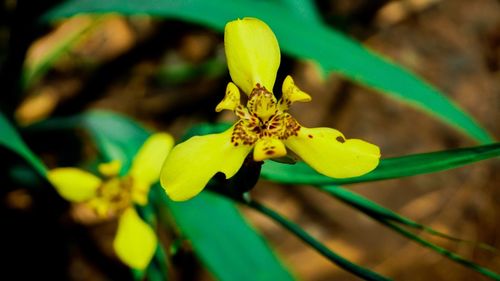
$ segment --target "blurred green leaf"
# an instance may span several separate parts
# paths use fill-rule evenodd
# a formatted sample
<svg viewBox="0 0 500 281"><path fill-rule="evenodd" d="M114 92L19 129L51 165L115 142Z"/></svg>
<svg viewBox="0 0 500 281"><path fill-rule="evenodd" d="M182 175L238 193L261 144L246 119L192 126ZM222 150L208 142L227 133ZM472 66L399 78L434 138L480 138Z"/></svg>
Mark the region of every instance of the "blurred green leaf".
<svg viewBox="0 0 500 281"><path fill-rule="evenodd" d="M236 208L234 203L206 192L200 194L196 198L184 203L175 203L168 200L162 191L154 197L158 200L164 200L181 231L192 243L195 251L210 271L220 280L293 280L291 274L286 270L260 235L252 228L248 224ZM109 112L97 111L84 114L82 125L88 129L100 150L110 159L123 159L125 165L129 166L131 161L149 133L133 120L117 114Z"/></svg>
<svg viewBox="0 0 500 281"><path fill-rule="evenodd" d="M45 166L39 158L29 149L16 130L7 119L0 111L0 144L10 150L16 153L27 161L41 176L46 177L46 173L47 171Z"/></svg>
<svg viewBox="0 0 500 281"><path fill-rule="evenodd" d="M133 120L128 117L107 111L91 111L80 116L79 125L87 130L94 139L99 150L104 157L106 161L119 160L123 163L121 173L126 174L130 167L133 159L137 151L151 133Z"/></svg>
<svg viewBox="0 0 500 281"><path fill-rule="evenodd" d="M421 108L467 134L478 141L485 143L493 142L493 138L466 113L439 91L410 72L376 54L355 41L323 24L304 20L289 10L284 5L280 5L275 2L243 0L232 1L216 0L209 1L201 0L184 1L180 0L109 0L105 1L97 0L74 0L66 2L47 13L42 20L49 21L71 16L78 13L92 13L118 12L124 14L147 14L155 16L170 17L203 24L222 31L227 22L239 18L250 16L260 18L270 25L277 37L284 52L303 59L310 59L318 62L325 71L335 71L356 82L360 83L406 102L416 107Z"/></svg>
<svg viewBox="0 0 500 281"><path fill-rule="evenodd" d="M294 14L304 20L314 23L320 23L322 20L321 16L318 11L316 7L315 1L311 0L278 0L274 2L284 5L288 11Z"/></svg>
<svg viewBox="0 0 500 281"><path fill-rule="evenodd" d="M91 21L86 22L68 31L62 39L57 41L57 43L53 45L39 57L34 60L25 63L22 75L22 84L25 88L31 85L35 81L45 74L63 54L67 53L70 48L80 40L84 34L91 30L101 22L102 17L97 17Z"/></svg>
<svg viewBox="0 0 500 281"><path fill-rule="evenodd" d="M156 80L162 84L167 84L174 85L189 82L198 77L213 78L221 76L226 74L227 70L225 58L223 55L217 54L217 57L209 59L201 63L194 63L180 59L169 62L165 62L155 75Z"/></svg>
<svg viewBox="0 0 500 281"><path fill-rule="evenodd" d="M266 161L262 168L262 176L267 179L281 183L322 185L327 184L347 184L397 178L435 172L455 168L483 160L500 156L500 142L495 144L456 149L391 158L382 159L378 167L373 171L365 175L353 178L337 179L327 177L318 173L303 162L299 162L294 165L288 165L270 161Z"/></svg>
<svg viewBox="0 0 500 281"><path fill-rule="evenodd" d="M193 247L205 265L216 275L218 280L294 280L292 276L275 257L267 244L243 218L234 203L220 196L215 195L209 192L204 192L187 202L173 202L163 196L178 226L191 242Z"/></svg>

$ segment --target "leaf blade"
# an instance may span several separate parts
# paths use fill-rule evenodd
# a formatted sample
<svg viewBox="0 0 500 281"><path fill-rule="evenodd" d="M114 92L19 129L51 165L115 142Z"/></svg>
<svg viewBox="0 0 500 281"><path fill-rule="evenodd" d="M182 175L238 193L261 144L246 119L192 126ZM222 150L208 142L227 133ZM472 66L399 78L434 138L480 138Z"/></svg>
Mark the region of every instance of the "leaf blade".
<svg viewBox="0 0 500 281"><path fill-rule="evenodd" d="M27 161L41 176L46 177L47 169L43 163L28 147L16 130L4 115L1 111L0 114L0 144L10 150L16 153Z"/></svg>
<svg viewBox="0 0 500 281"><path fill-rule="evenodd" d="M219 280L294 280L291 274L284 270L272 270L274 264L281 264L273 255L269 255L270 251L266 243L259 237L255 235L255 230L244 220L234 204L226 199L208 192L203 192L191 200L182 203L165 200L178 225L189 239L205 265L207 265L211 272L216 273ZM205 224L201 224L202 219L212 225L207 229ZM230 249L239 249L237 252ZM260 254L255 258L256 253Z"/></svg>
<svg viewBox="0 0 500 281"><path fill-rule="evenodd" d="M349 272L365 280L382 281L392 280L386 277L354 263L344 258L331 250L313 237L302 228L294 223L285 218L273 210L266 207L259 203L254 201L244 202L248 206L258 211L272 219L276 222L281 225L304 242L312 247L321 254L340 267Z"/></svg>
<svg viewBox="0 0 500 281"><path fill-rule="evenodd" d="M356 178L336 179L327 177L318 173L308 166L303 162L299 162L294 165L285 165L280 163L269 161L264 164L262 168L262 176L266 179L282 183L295 184L311 184L316 185L333 184L337 185L342 184L348 184L374 181L397 178L423 174L452 169L483 160L498 157L500 156L500 143L464 148L410 155L398 157L382 159L378 167L373 171L365 175Z"/></svg>

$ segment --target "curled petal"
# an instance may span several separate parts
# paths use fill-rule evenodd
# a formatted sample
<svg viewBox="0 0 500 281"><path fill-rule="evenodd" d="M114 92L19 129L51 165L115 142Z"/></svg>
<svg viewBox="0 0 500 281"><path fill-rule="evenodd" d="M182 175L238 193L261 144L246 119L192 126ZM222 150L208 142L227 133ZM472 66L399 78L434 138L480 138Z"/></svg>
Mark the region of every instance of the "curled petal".
<svg viewBox="0 0 500 281"><path fill-rule="evenodd" d="M261 161L272 158L276 158L286 156L287 152L285 146L281 140L273 138L267 137L268 138L259 139L255 144L253 156L255 161Z"/></svg>
<svg viewBox="0 0 500 281"><path fill-rule="evenodd" d="M82 202L90 199L95 196L97 190L102 183L101 179L92 174L77 168L56 168L48 172L48 178L51 183L56 189L59 194L66 200L74 202Z"/></svg>
<svg viewBox="0 0 500 281"><path fill-rule="evenodd" d="M224 37L225 49L230 75L233 80L248 96L257 83L272 92L280 62L280 52L277 40L273 32L265 23L258 19L254 18L245 18L232 21L226 24Z"/></svg>
<svg viewBox="0 0 500 281"><path fill-rule="evenodd" d="M128 207L120 217L117 232L113 244L115 252L120 259L127 265L132 268L143 270L148 266L156 250L157 244L157 238L155 233L151 227L140 218L135 210L131 207Z"/></svg>
<svg viewBox="0 0 500 281"><path fill-rule="evenodd" d="M221 172L225 174L226 178L231 178L240 168L246 156L250 151L252 147L248 145L240 144L236 146L230 142L234 126L223 133L192 137L188 140L175 146L167 158L163 166L160 178L161 184L170 198L175 201L182 201L187 200L198 194L205 187L208 182L217 172Z"/></svg>
<svg viewBox="0 0 500 281"><path fill-rule="evenodd" d="M285 79L282 86L282 97L279 104L282 111L287 110L290 105L295 102L307 102L311 101L311 96L298 88L295 84L292 77L289 74Z"/></svg>
<svg viewBox="0 0 500 281"><path fill-rule="evenodd" d="M299 131L297 136L290 137L285 141L285 145L298 155L308 164L313 168L320 173L333 178L344 178L360 176L369 172L376 168L379 162L380 155L380 151L378 147L367 142L357 139L345 139L341 132L330 128L315 128L311 129L302 127Z"/></svg>
<svg viewBox="0 0 500 281"><path fill-rule="evenodd" d="M117 160L113 160L113 161L105 163L102 163L98 165L98 171L103 175L109 177L113 177L119 175L122 165L121 161Z"/></svg>
<svg viewBox="0 0 500 281"><path fill-rule="evenodd" d="M234 111L240 104L240 92L238 88L234 83L230 82L229 82L226 88L226 91L224 99L216 106L216 112L219 112L223 110L229 110Z"/></svg>
<svg viewBox="0 0 500 281"><path fill-rule="evenodd" d="M133 182L133 187L131 191L131 195L133 202L134 202L139 205L143 206L147 204L148 202L148 196L151 185L152 184L148 183L142 182L137 180Z"/></svg>
<svg viewBox="0 0 500 281"><path fill-rule="evenodd" d="M159 178L161 167L167 156L171 150L174 144L174 140L172 136L166 133L155 133L147 139L139 150L134 159L129 174L131 176L134 183L138 183L143 186L145 185L150 186L159 180Z"/></svg>

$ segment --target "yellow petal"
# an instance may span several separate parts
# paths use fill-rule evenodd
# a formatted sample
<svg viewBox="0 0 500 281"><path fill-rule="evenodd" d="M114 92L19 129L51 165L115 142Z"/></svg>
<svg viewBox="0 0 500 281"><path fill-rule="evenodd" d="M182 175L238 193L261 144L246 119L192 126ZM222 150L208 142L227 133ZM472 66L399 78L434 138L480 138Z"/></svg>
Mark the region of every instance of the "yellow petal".
<svg viewBox="0 0 500 281"><path fill-rule="evenodd" d="M261 161L272 158L282 157L288 154L287 153L285 146L281 140L269 137L260 139L255 144L253 156L255 161Z"/></svg>
<svg viewBox="0 0 500 281"><path fill-rule="evenodd" d="M285 142L285 145L298 155L308 164L318 172L330 177L339 178L356 177L367 173L373 170L378 165L380 156L380 151L378 147L367 142L357 139L345 139L341 132L330 128L315 128L311 129L302 127L296 136L289 137Z"/></svg>
<svg viewBox="0 0 500 281"><path fill-rule="evenodd" d="M240 92L238 88L234 83L230 82L229 82L226 88L226 91L224 99L216 106L216 112L219 112L223 110L229 110L234 111L240 104Z"/></svg>
<svg viewBox="0 0 500 281"><path fill-rule="evenodd" d="M256 18L246 18L233 21L226 24L224 38L226 55L230 74L233 80L248 96L257 83L272 92L280 62L280 52L278 43L274 34L267 24Z"/></svg>
<svg viewBox="0 0 500 281"><path fill-rule="evenodd" d="M142 206L146 205L148 202L148 195L151 185L150 183L145 183L137 180L133 182L133 187L131 192L132 200L136 203Z"/></svg>
<svg viewBox="0 0 500 281"><path fill-rule="evenodd" d="M134 159L129 174L134 182L139 182L142 184L148 184L150 185L158 181L160 172L162 165L174 144L174 140L171 135L164 133L157 133L150 136L139 150Z"/></svg>
<svg viewBox="0 0 500 281"><path fill-rule="evenodd" d="M95 196L97 190L102 183L101 179L92 174L77 168L56 168L48 172L48 178L51 183L56 189L59 194L66 200L74 202L80 202L85 201Z"/></svg>
<svg viewBox="0 0 500 281"><path fill-rule="evenodd" d="M108 218L112 213L111 214L112 205L109 200L107 200L101 197L94 197L89 200L89 201L85 203L88 206L96 213L99 218Z"/></svg>
<svg viewBox="0 0 500 281"><path fill-rule="evenodd" d="M98 169L101 174L108 177L112 177L117 176L120 172L122 165L121 161L117 160L113 160L113 161L106 163L102 163L98 165Z"/></svg>
<svg viewBox="0 0 500 281"><path fill-rule="evenodd" d="M295 84L292 77L289 74L285 79L282 86L282 98L280 101L280 109L282 110L286 110L292 103L297 102L307 102L311 101L311 96L308 94L299 89Z"/></svg>
<svg viewBox="0 0 500 281"><path fill-rule="evenodd" d="M115 252L120 259L131 268L143 270L148 266L156 250L157 244L157 238L155 233L151 227L140 218L134 208L130 207L124 211L124 212L120 217L117 232L113 244Z"/></svg>
<svg viewBox="0 0 500 281"><path fill-rule="evenodd" d="M168 196L175 201L182 201L187 200L198 194L205 187L208 182L217 172L221 172L225 174L226 178L231 178L240 168L246 156L250 151L253 146L240 144L236 146L231 142L231 138L234 126L223 133L192 137L188 140L175 146L167 158L162 169L160 181Z"/></svg>

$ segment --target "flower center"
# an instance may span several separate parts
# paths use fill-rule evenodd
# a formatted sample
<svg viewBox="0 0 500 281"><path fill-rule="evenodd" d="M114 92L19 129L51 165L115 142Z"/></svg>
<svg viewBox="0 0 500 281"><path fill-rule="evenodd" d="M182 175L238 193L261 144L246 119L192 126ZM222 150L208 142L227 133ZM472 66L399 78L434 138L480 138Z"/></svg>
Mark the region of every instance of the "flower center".
<svg viewBox="0 0 500 281"><path fill-rule="evenodd" d="M89 203L90 205L99 216L106 216L115 215L120 213L130 205L132 200L132 188L133 180L131 177L127 177L123 178L114 177L105 181L97 190L96 197L92 199Z"/></svg>
<svg viewBox="0 0 500 281"><path fill-rule="evenodd" d="M231 143L236 146L240 144L247 145L254 145L260 139L267 137L284 140L291 136L296 136L301 127L295 119L288 113L279 107L282 101L278 103L274 95L265 88L257 84L249 96L246 108L241 104L236 107L235 112L239 119L234 128L231 140Z"/></svg>

